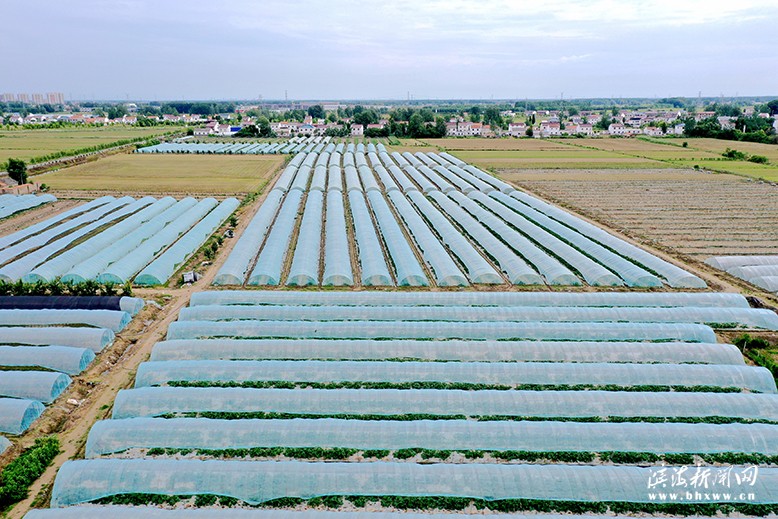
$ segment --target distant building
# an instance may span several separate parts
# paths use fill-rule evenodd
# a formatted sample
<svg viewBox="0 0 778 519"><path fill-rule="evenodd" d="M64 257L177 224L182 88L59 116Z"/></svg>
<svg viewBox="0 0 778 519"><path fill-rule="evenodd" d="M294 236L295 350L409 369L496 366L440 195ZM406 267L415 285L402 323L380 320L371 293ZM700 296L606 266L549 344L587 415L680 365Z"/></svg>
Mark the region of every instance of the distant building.
<svg viewBox="0 0 778 519"><path fill-rule="evenodd" d="M446 124L446 134L450 136L462 137L475 136L482 136L483 125L481 123L477 123L466 121L456 121L454 122L450 122Z"/></svg>
<svg viewBox="0 0 778 519"><path fill-rule="evenodd" d="M526 135L526 131L527 127L525 123L509 123L508 128L508 132L507 130L508 135L515 137L521 137Z"/></svg>
<svg viewBox="0 0 778 519"><path fill-rule="evenodd" d="M590 136L594 134L593 125L589 124L579 123L571 128L571 133Z"/></svg>
<svg viewBox="0 0 778 519"><path fill-rule="evenodd" d="M364 126L361 124L351 124L351 136L355 136L355 137L364 135Z"/></svg>

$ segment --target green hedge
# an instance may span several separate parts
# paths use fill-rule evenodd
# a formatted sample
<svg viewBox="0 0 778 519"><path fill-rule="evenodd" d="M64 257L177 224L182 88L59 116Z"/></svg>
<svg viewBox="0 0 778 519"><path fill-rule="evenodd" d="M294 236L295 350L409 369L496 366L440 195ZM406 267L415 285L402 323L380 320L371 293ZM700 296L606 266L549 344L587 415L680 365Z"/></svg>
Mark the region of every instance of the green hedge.
<svg viewBox="0 0 778 519"><path fill-rule="evenodd" d="M18 457L7 465L0 474L0 512L11 505L22 500L27 497L30 485L40 477L59 452L59 441L55 436L36 439L34 445L25 451Z"/></svg>

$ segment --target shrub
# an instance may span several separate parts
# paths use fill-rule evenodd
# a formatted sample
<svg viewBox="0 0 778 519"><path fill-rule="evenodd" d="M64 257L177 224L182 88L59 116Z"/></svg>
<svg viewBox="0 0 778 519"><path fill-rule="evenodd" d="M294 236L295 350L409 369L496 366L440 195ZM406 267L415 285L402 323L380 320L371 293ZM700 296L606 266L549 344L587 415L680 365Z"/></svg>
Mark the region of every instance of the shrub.
<svg viewBox="0 0 778 519"><path fill-rule="evenodd" d="M25 451L17 458L7 465L0 475L0 511L17 502L26 498L31 484L40 477L59 452L59 440L54 436L36 439L34 445Z"/></svg>
<svg viewBox="0 0 778 519"><path fill-rule="evenodd" d="M746 154L742 152L730 148L726 148L725 152L722 153L722 156L728 159L735 160L746 160Z"/></svg>
<svg viewBox="0 0 778 519"><path fill-rule="evenodd" d="M769 161L767 157L766 156L756 155L751 155L748 159L748 161L759 164L767 164Z"/></svg>

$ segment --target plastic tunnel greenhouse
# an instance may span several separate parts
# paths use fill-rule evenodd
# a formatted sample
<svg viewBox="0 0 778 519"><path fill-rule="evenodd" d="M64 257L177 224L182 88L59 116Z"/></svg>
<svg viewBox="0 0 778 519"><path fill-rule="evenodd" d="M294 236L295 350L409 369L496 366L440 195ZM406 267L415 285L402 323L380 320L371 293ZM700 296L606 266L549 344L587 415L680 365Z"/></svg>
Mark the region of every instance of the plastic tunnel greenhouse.
<svg viewBox="0 0 778 519"><path fill-rule="evenodd" d="M151 361L180 360L280 360L284 359L307 360L382 360L391 359L475 362L612 362L681 364L686 363L743 365L744 361L739 349L731 344L711 343L665 342L510 341L406 340L348 340L298 339L294 340L274 339L183 339L157 342L152 350Z"/></svg>
<svg viewBox="0 0 778 519"><path fill-rule="evenodd" d="M465 286L469 284L466 278L449 254L421 217L411 205L407 198L398 191L392 191L388 196L422 254L423 258L435 275L435 279L438 286Z"/></svg>
<svg viewBox="0 0 778 519"><path fill-rule="evenodd" d="M217 337L271 338L386 339L398 338L417 339L451 338L455 339L574 340L627 341L653 341L676 340L690 342L716 342L716 336L711 328L704 325L680 323L571 323L567 322L545 323L532 322L512 323L490 322L450 322L358 321L336 322L278 321L247 321L225 322L199 321L176 321L168 327L167 339L187 339Z"/></svg>
<svg viewBox="0 0 778 519"><path fill-rule="evenodd" d="M190 306L209 305L272 305L279 304L316 306L323 305L364 306L399 305L408 306L539 306L632 307L701 307L750 309L750 305L743 295L736 293L712 292L500 292L485 291L437 292L392 292L362 291L348 292L266 291L233 290L229 291L206 291L193 293Z"/></svg>
<svg viewBox="0 0 778 519"><path fill-rule="evenodd" d="M299 286L318 285L319 279L319 253L321 246L323 211L323 191L312 191L308 193L291 266L286 285Z"/></svg>
<svg viewBox="0 0 778 519"><path fill-rule="evenodd" d="M113 418L150 417L174 413L215 412L274 412L301 415L379 415L386 416L405 415L423 410L428 415L459 417L465 416L564 417L582 418L610 416L631 417L734 417L739 419L778 420L778 399L772 394L668 392L570 391L433 390L355 389L319 389L293 390L281 389L156 387L122 390L118 393L113 410Z"/></svg>
<svg viewBox="0 0 778 519"><path fill-rule="evenodd" d="M45 403L49 403L58 397L71 383L70 377L63 373L44 371L24 371L0 371L0 396L7 397L36 400Z"/></svg>
<svg viewBox="0 0 778 519"><path fill-rule="evenodd" d="M165 283L173 274L222 224L238 207L239 201L234 198L228 198L223 201L170 247L139 273L135 279L135 283L141 285L159 285Z"/></svg>
<svg viewBox="0 0 778 519"><path fill-rule="evenodd" d="M134 316L142 309L145 303L142 298L120 296L0 296L0 309L47 309L72 310L76 309L87 310L109 310L124 311Z"/></svg>
<svg viewBox="0 0 778 519"><path fill-rule="evenodd" d="M425 274L403 232L391 211L382 193L378 191L368 191L367 196L379 230L382 236L392 263L395 268L398 286L427 286L429 283Z"/></svg>
<svg viewBox="0 0 778 519"><path fill-rule="evenodd" d="M10 434L20 434L27 430L30 426L41 414L44 410L43 404L36 400L32 400L0 397L0 432Z"/></svg>
<svg viewBox="0 0 778 519"><path fill-rule="evenodd" d="M101 282L125 283L130 280L141 270L152 262L157 255L175 242L174 248L182 236L190 230L216 206L218 202L212 198L207 198L202 200L185 212L178 218L168 224L161 230L140 244L133 254L128 255L113 263L96 278Z"/></svg>
<svg viewBox="0 0 778 519"><path fill-rule="evenodd" d="M324 250L324 261L322 279L322 286L352 286L354 282L349 250L349 243L346 228L345 214L342 192L336 190L327 193Z"/></svg>
<svg viewBox="0 0 778 519"><path fill-rule="evenodd" d="M39 327L6 327L1 329L3 333L2 341L7 344L36 345L57 345L90 348L93 352L98 352L113 342L115 335L111 330L107 329L56 327L43 328Z"/></svg>
<svg viewBox="0 0 778 519"><path fill-rule="evenodd" d="M5 236L0 237L0 249L7 249L8 245L13 245L40 233L45 230L73 218L83 214L116 199L111 196L104 196L72 208L52 217Z"/></svg>
<svg viewBox="0 0 778 519"><path fill-rule="evenodd" d="M243 285L252 261L256 257L261 245L265 238L279 208L285 191L274 189L269 193L257 212L248 225L231 252L218 272L213 282L214 285Z"/></svg>
<svg viewBox="0 0 778 519"><path fill-rule="evenodd" d="M654 469L649 467L617 466L458 464L358 463L310 463L293 461L271 462L169 460L97 459L65 462L59 471L52 490L51 506L55 508L84 503L117 494L137 493L225 495L255 504L283 497L309 498L330 495L357 495L450 496L478 498L489 500L506 499L579 500L583 492L596 501L634 502L650 502L645 487ZM759 503L775 503L778 499L778 468L763 468L750 491ZM704 502L702 496L689 502Z"/></svg>
<svg viewBox="0 0 778 519"><path fill-rule="evenodd" d="M278 285L281 281L282 267L288 251L303 194L300 190L291 190L287 194L281 206L276 219L269 233L248 281L249 285Z"/></svg>
<svg viewBox="0 0 778 519"><path fill-rule="evenodd" d="M609 423L596 423L541 421L510 421L424 420L402 421L315 419L261 420L257 419L227 420L192 418L165 419L153 418L132 418L121 420L99 420L90 431L86 446L86 458L94 458L137 448L236 449L259 447L339 447L357 449L397 450L411 448L458 450L477 450L553 452L606 452L611 451L667 453L714 453L718 452L778 454L778 426L766 424Z"/></svg>
<svg viewBox="0 0 778 519"><path fill-rule="evenodd" d="M347 307L343 306L305 306L291 309L287 306L240 306L200 305L182 309L179 317L179 321L209 321L254 320L282 321L287 319L298 321L421 321L448 322L618 322L638 323L645 322L668 323L735 323L745 327L778 330L778 314L766 309L714 308L679 307L675 308L591 307L547 307L511 306L498 307L448 306L444 307L394 306Z"/></svg>
<svg viewBox="0 0 778 519"><path fill-rule="evenodd" d="M29 310L14 309L12 310L0 310L0 326L34 326L69 325L78 324L102 328L107 328L115 332L121 331L133 319L128 312L109 310L67 310L51 309Z"/></svg>
<svg viewBox="0 0 778 519"><path fill-rule="evenodd" d="M365 286L389 286L393 284L374 225L367 207L363 193L356 191L350 191L348 195L354 229L354 234L362 276L361 283Z"/></svg>
<svg viewBox="0 0 778 519"><path fill-rule="evenodd" d="M76 375L82 372L95 358L95 354L91 349L51 345L47 346L5 346L0 343L0 366L17 366L21 367L34 366L45 368L71 375Z"/></svg>
<svg viewBox="0 0 778 519"><path fill-rule="evenodd" d="M510 363L462 362L429 362L282 360L246 361L220 360L161 361L140 363L134 387L159 386L173 381L237 383L259 381L279 381L323 383L336 382L373 382L396 383L428 382L463 383L509 387L520 384L541 385L610 385L630 387L637 386L709 386L725 388L740 388L761 393L776 393L776 384L769 370L762 367L723 365L658 364L533 362Z"/></svg>

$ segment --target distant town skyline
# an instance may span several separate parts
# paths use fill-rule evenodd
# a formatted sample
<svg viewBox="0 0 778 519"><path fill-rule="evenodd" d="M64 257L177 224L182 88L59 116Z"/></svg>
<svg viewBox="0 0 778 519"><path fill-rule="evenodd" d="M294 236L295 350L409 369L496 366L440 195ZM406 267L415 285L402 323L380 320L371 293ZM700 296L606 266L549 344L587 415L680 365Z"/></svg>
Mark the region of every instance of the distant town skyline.
<svg viewBox="0 0 778 519"><path fill-rule="evenodd" d="M778 93L778 4L770 1L645 0L637 3L609 0L561 0L549 5L521 0L466 1L462 0L416 2L408 0L379 3L344 0L295 2L231 0L219 3L137 0L110 2L87 0L48 3L46 9L22 0L6 0L3 5L4 30L0 34L0 92L63 92L67 100L154 100L267 99L278 100L439 99L608 98L714 97L758 96Z"/></svg>

